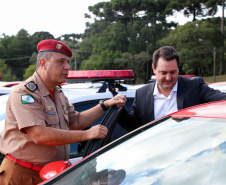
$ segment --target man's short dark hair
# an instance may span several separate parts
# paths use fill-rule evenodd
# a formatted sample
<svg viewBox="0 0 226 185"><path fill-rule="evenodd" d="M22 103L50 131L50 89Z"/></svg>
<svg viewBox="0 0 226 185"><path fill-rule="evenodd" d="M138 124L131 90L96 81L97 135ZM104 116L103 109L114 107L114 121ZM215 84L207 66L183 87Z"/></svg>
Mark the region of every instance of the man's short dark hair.
<svg viewBox="0 0 226 185"><path fill-rule="evenodd" d="M153 64L156 69L158 62L159 58L161 58L161 57L167 61L169 61L173 59L176 59L177 61L178 69L179 67L180 61L180 57L176 50L177 49L172 48L174 47L168 46L164 46L160 48L154 52L153 57Z"/></svg>

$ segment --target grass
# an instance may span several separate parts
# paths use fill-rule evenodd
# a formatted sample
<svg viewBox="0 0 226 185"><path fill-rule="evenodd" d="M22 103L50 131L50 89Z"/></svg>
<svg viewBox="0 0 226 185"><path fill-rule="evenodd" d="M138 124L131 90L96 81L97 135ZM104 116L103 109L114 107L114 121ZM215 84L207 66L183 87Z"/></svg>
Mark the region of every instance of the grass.
<svg viewBox="0 0 226 185"><path fill-rule="evenodd" d="M215 75L216 81L217 82L219 82L226 81L226 75L217 75L216 77ZM206 83L213 83L214 81L214 77L212 76L208 76L210 77L203 77L203 78Z"/></svg>

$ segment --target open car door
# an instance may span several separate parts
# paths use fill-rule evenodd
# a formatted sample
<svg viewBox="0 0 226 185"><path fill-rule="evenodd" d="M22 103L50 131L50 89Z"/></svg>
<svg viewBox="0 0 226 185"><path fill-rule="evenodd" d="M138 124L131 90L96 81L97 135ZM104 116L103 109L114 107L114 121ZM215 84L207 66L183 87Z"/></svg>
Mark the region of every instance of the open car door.
<svg viewBox="0 0 226 185"><path fill-rule="evenodd" d="M124 129L120 129L117 127L120 127L118 123L117 122L122 112L125 107L122 107L118 108L115 106L110 109L100 124L105 126L108 128L108 132L107 136L103 139L96 139L88 141L85 146L84 151L83 158L94 152L104 146L122 136L127 133ZM66 161L58 161L47 164L46 166L42 167L44 168L40 171L40 176L43 180L47 180L55 176L63 171L70 166L70 162Z"/></svg>
<svg viewBox="0 0 226 185"><path fill-rule="evenodd" d="M118 131L120 129L115 129L116 127L120 127L119 126L117 123L120 116L122 112L125 107L122 107L118 108L115 106L113 107L112 107L102 121L101 124L102 125L106 126L108 128L108 132L107 136L103 139L95 139L91 140L86 144L85 151L83 155L83 158L87 156L97 150L118 138L127 133L123 132L119 133L118 132L114 132L114 130Z"/></svg>

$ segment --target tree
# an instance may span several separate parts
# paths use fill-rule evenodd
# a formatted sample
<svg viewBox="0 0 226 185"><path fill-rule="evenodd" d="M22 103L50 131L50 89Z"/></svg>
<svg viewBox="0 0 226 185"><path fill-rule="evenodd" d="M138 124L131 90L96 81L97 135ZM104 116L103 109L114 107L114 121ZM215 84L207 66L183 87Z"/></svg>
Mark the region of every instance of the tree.
<svg viewBox="0 0 226 185"><path fill-rule="evenodd" d="M136 83L147 83L147 82L151 75L151 73L148 73L148 72L151 67L152 66L148 66L149 61L151 60L151 56L147 53L145 52L141 52L137 54L132 55L132 54L125 52L127 53L122 53L120 56L120 58L116 58L114 61L114 66L117 66L117 69L131 69L134 71Z"/></svg>
<svg viewBox="0 0 226 185"><path fill-rule="evenodd" d="M193 74L199 76L209 76L213 74L213 56L212 54L204 44L199 42L200 38L206 41L210 48L216 47L220 47L224 37L221 33L220 29L218 25L220 21L220 18L211 18L193 22L185 24L186 25L176 27L175 29L170 32L169 36L159 41L159 45L170 45L174 47L179 52L181 60L180 74ZM217 51L217 61L220 55ZM217 71L219 70L219 65L217 62Z"/></svg>
<svg viewBox="0 0 226 185"><path fill-rule="evenodd" d="M177 7L174 0L157 0L159 1L153 0L142 0L142 10L145 11L145 15L144 20L146 20L146 28L147 30L146 39L151 45L152 52L154 52L157 48L156 43L167 34L171 27L176 27L177 23L172 23L174 22L168 23L166 21L166 16L174 14L173 13L173 11L175 7Z"/></svg>
<svg viewBox="0 0 226 185"><path fill-rule="evenodd" d="M64 41L71 41L69 42L73 41L73 43L79 43L77 42L81 39L82 35L83 34L65 34L60 37L63 38Z"/></svg>
<svg viewBox="0 0 226 185"><path fill-rule="evenodd" d="M12 41L14 38L14 36L3 36L5 37L1 39L0 44L0 57L1 59L5 59L10 58L9 53L9 45Z"/></svg>
<svg viewBox="0 0 226 185"><path fill-rule="evenodd" d="M32 40L33 38L34 45L37 45L40 41L50 39L54 39L54 36L48 32L40 31L42 32L35 32L32 36Z"/></svg>
<svg viewBox="0 0 226 185"><path fill-rule="evenodd" d="M35 52L33 52L29 60L29 64L36 64L37 60L37 53Z"/></svg>
<svg viewBox="0 0 226 185"><path fill-rule="evenodd" d="M34 64L30 65L29 66L25 71L24 75L23 76L24 80L25 80L31 76L32 76L36 69L36 65Z"/></svg>
<svg viewBox="0 0 226 185"><path fill-rule="evenodd" d="M27 31L23 29L22 28L14 38L13 38L11 43L9 43L8 48L8 58L10 55L10 58L6 60L6 62L11 68L12 66L13 73L21 80L25 69L29 66L29 61L30 57L34 50L36 50L36 46L34 46L32 38L27 32Z"/></svg>
<svg viewBox="0 0 226 185"><path fill-rule="evenodd" d="M225 23L224 18L225 20L224 15L225 2L226 4L225 0L209 0L206 4L207 8L211 8L209 9L212 10L214 13L217 12L217 7L220 6L222 7L222 11L221 24L221 32L224 36L224 21ZM221 75L224 74L226 65L224 63L224 42L222 42L221 51L221 57L220 72Z"/></svg>
<svg viewBox="0 0 226 185"><path fill-rule="evenodd" d="M193 21L194 21L198 20L195 18L199 16L201 17L212 16L216 14L217 10L217 5L219 4L219 0L178 0L179 3L182 9L184 6L184 14L186 17L193 16Z"/></svg>
<svg viewBox="0 0 226 185"><path fill-rule="evenodd" d="M137 0L132 1L128 0L111 0L112 8L115 13L114 17L118 20L123 22L125 25L126 30L127 28L127 24L129 21L130 25L130 27L129 25L131 32L133 29L133 25L135 20L140 19L138 12L140 11L141 1L135 1Z"/></svg>
<svg viewBox="0 0 226 185"><path fill-rule="evenodd" d="M6 63L5 65L5 61L0 59L0 68L1 80L4 81L15 81L16 79L16 78L12 73L10 69L8 67Z"/></svg>

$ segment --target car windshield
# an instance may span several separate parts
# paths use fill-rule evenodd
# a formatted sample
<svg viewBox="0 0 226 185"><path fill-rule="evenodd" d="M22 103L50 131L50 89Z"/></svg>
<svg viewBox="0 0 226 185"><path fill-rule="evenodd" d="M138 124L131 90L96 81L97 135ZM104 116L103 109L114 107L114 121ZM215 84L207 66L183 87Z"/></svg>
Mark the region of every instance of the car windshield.
<svg viewBox="0 0 226 185"><path fill-rule="evenodd" d="M125 185L156 184L175 184L182 185L219 184L225 184L226 177L225 176L226 170L225 166L226 162L226 128L225 119L203 118L195 118L173 119L170 117L161 123L136 135L116 146L111 148L105 152L92 156L79 165L73 167L67 170L62 174L62 178L58 178L54 184L72 184L77 185L96 184L120 184Z"/></svg>

